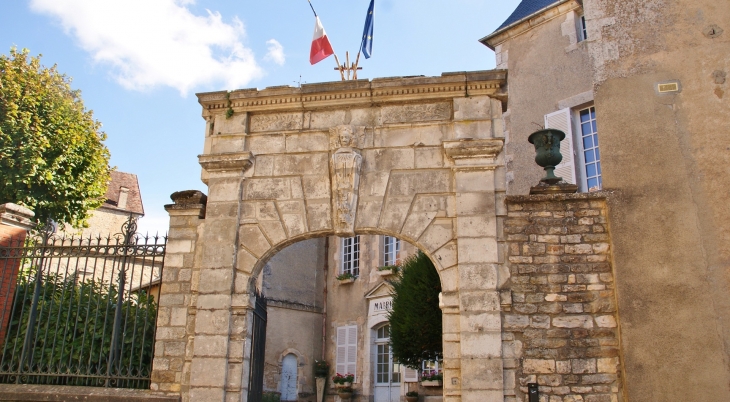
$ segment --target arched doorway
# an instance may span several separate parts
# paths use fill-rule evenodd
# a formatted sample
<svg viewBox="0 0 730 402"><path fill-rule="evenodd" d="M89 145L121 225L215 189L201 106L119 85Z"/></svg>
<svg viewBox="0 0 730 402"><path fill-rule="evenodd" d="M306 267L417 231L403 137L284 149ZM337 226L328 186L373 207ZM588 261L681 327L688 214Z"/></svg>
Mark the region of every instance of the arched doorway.
<svg viewBox="0 0 730 402"><path fill-rule="evenodd" d="M297 357L293 354L290 353L285 356L282 361L280 385L281 401L298 401L298 388L297 384L298 374L298 366Z"/></svg>

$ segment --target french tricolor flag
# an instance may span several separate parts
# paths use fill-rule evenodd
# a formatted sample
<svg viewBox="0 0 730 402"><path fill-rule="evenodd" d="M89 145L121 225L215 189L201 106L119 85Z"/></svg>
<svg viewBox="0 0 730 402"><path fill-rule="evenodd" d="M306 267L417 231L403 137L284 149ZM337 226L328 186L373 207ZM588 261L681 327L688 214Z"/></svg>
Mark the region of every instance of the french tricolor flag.
<svg viewBox="0 0 730 402"><path fill-rule="evenodd" d="M310 54L310 63L313 65L325 59L334 53L334 52L330 43L320 20L318 16L316 16L315 26L312 44Z"/></svg>

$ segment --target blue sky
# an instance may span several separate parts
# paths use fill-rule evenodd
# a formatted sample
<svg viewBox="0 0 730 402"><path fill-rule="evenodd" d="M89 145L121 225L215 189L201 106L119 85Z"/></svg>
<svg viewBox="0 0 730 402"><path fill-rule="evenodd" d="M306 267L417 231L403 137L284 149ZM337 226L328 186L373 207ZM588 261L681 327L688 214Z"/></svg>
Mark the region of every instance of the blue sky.
<svg viewBox="0 0 730 402"><path fill-rule="evenodd" d="M111 153L111 164L121 171L138 174L146 215L140 222L140 229L165 232L167 225L167 215L163 208L172 192L189 189L208 190L201 181L197 155L202 152L205 126L195 94L201 92L340 80L332 57L314 66L309 65L309 52L315 20L306 0L4 0L0 6L0 52L7 54L9 47L28 48L33 55L42 54L45 66L57 64L59 71L73 77L73 87L81 90L86 107L93 110L108 136L106 143ZM443 72L493 69L494 53L477 41L503 23L520 0L375 0L375 23L372 59L361 61L360 78L416 75L437 76ZM358 48L369 0L312 0L336 52L342 61L347 50L353 58Z"/></svg>

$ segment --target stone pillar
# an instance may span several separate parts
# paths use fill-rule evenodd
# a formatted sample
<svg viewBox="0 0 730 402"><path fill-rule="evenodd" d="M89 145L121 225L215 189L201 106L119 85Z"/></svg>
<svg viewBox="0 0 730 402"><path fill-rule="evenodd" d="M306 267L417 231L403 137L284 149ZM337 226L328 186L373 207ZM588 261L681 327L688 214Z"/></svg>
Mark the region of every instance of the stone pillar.
<svg viewBox="0 0 730 402"><path fill-rule="evenodd" d="M238 234L241 194L245 171L252 166L253 157L250 152L201 155L198 161L205 170L209 193L205 226L200 235L200 257L194 266L200 270L194 332L195 339L192 354L189 397L191 401L202 402L240 401L242 393L243 357L243 346L246 333L245 315L233 317L233 300L238 244ZM240 322L243 316L244 323Z"/></svg>
<svg viewBox="0 0 730 402"><path fill-rule="evenodd" d="M171 218L161 285L151 389L169 392L182 392L185 396L189 390L191 352L194 339L195 301L196 283L199 276L193 271L199 234L202 229L206 211L206 195L199 191L190 190L173 193L171 197L174 203L164 206Z"/></svg>
<svg viewBox="0 0 730 402"><path fill-rule="evenodd" d="M34 212L24 207L12 203L0 204L0 247L5 248L10 248L10 255L2 260L0 260L0 309L0 344L4 341L6 329L10 318L10 313L12 309L12 304L8 299L12 300L12 296L15 292L16 281L21 259L19 258L12 258L14 253L19 257L22 252L20 248L23 247L27 233L33 226L32 218L35 216ZM14 248L17 252L12 251Z"/></svg>
<svg viewBox="0 0 730 402"><path fill-rule="evenodd" d="M503 378L501 354L501 324L499 294L497 289L499 258L497 238L497 199L495 172L501 165L499 157L503 144L500 138L455 141L443 143L446 153L454 162L453 173L455 181L456 203L456 232L458 240L458 300L451 301L458 304L459 318L459 330L457 334L444 333L445 349L451 354L459 354L458 367L445 367L445 401L482 402L495 402L503 400ZM448 343L458 341L458 350L450 350ZM458 380L460 396L456 396ZM445 306L450 305L445 297Z"/></svg>

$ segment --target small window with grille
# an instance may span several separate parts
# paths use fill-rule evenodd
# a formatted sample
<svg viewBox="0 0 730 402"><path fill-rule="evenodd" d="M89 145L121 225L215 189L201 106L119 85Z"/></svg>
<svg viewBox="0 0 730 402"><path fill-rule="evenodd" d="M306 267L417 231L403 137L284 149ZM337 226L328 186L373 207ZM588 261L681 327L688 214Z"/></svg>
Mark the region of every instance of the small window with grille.
<svg viewBox="0 0 730 402"><path fill-rule="evenodd" d="M341 274L350 274L355 277L359 276L359 266L360 244L360 239L358 235L354 237L346 238L342 238L342 255Z"/></svg>

